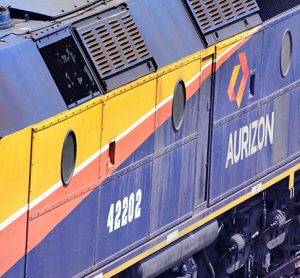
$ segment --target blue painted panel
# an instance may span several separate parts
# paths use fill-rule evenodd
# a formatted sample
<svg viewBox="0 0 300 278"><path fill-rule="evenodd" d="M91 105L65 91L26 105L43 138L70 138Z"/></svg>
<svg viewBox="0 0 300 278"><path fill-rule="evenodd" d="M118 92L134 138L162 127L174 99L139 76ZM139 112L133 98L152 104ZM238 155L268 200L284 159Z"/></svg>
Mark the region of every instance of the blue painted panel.
<svg viewBox="0 0 300 278"><path fill-rule="evenodd" d="M273 144L268 143L264 148L266 151L257 153L257 174L263 172L277 163L279 163L288 157L289 133L289 121L290 113L289 109L290 103L290 93L288 92L261 106L259 114L260 114L259 118L266 115L270 115L274 112L273 138Z"/></svg>
<svg viewBox="0 0 300 278"><path fill-rule="evenodd" d="M198 111L199 92L198 90L189 101L187 101L182 125L179 131L175 131L173 125L172 121L172 117L164 123L161 127L156 130L155 135L155 151L162 149L196 132L198 127L198 119L197 115Z"/></svg>
<svg viewBox="0 0 300 278"><path fill-rule="evenodd" d="M15 0L3 0L1 5L8 6L12 9L22 10L38 14L42 14L51 17L59 17L63 15L83 8L97 2L96 0L92 1L93 0L88 1L82 0L71 0L65 1L53 0L45 2L42 2L34 0L25 0L21 1Z"/></svg>
<svg viewBox="0 0 300 278"><path fill-rule="evenodd" d="M25 267L25 259L24 257L18 261L11 269L2 276L2 278L22 278L24 277Z"/></svg>
<svg viewBox="0 0 300 278"><path fill-rule="evenodd" d="M216 73L215 92L214 121L218 121L226 116L237 112L245 107L254 103L261 98L260 77L260 72L262 68L264 71L264 65L261 65L262 45L263 33L259 32L253 36L250 40L229 58L219 69ZM241 53L245 53L247 60L248 65L249 73L246 86L240 107L239 108L236 101L230 102L228 94L228 89L233 71L234 67L240 65L240 61L239 56ZM251 72L255 74L255 84L254 97L251 97L249 92L250 86L250 76ZM235 95L238 92L242 77L243 77L242 68L240 68L238 77L237 81L235 85Z"/></svg>
<svg viewBox="0 0 300 278"><path fill-rule="evenodd" d="M94 190L85 200L81 202L79 206L58 225L38 246L29 253L27 264L27 277L71 277L77 273L82 271L94 264L94 252L96 225L97 203L98 191Z"/></svg>
<svg viewBox="0 0 300 278"><path fill-rule="evenodd" d="M116 171L116 172L127 167L144 158L153 154L154 150L154 134L152 134L149 138L138 147L136 151L135 151L120 165Z"/></svg>
<svg viewBox="0 0 300 278"><path fill-rule="evenodd" d="M262 60L263 69L261 73L261 89L264 96L268 95L292 83L300 78L300 65L298 57L299 55L297 50L300 48L300 36L299 31L300 21L300 17L298 15L277 22L273 25L264 30L264 40ZM285 32L288 28L291 32L292 36L292 43L293 47L292 56L292 60L289 72L285 78L281 76L280 61L281 43Z"/></svg>
<svg viewBox="0 0 300 278"><path fill-rule="evenodd" d="M1 87L0 96L1 100L0 105L0 137L4 136L21 129L27 126L41 121L67 109L65 104L35 45L32 41L22 41L22 42L10 45L6 47L1 47L0 54L1 61L0 66L0 79Z"/></svg>
<svg viewBox="0 0 300 278"><path fill-rule="evenodd" d="M162 67L183 57L191 54L204 48L199 36L188 15L181 1L167 0L150 0L152 1L144 0L139 1L133 0L128 0L127 3L134 19L145 40L148 47L156 60L158 67Z"/></svg>
<svg viewBox="0 0 300 278"><path fill-rule="evenodd" d="M287 89L283 93L279 90L300 79L300 64L296 62L297 55L295 49L300 48L300 39L295 27L299 19L292 17L281 21L271 23L261 32L257 34L249 41L222 66L216 76L216 85L215 126L213 140L212 176L210 194L210 200L227 195L246 185L250 178L267 174L273 166L277 166L284 160L299 151L300 145L296 136L290 136L291 132L298 132L296 119L299 109L297 104L299 100L294 92L292 99ZM261 118L264 123L258 126L256 140L254 146L254 153L246 159L241 160L226 168L226 159L228 155L228 140L230 133L244 126L250 125L254 120L258 120L258 125ZM250 77L248 79L246 90L239 109L236 102L229 102L227 90L234 66L239 65L238 55L242 52L246 53L250 72L256 69L255 88L255 94L253 98L249 98ZM280 66L280 54L283 35L289 27L293 37L293 48L292 61L289 73L286 77L282 77ZM267 138L259 150L255 148L258 147L259 136ZM269 132L266 136L266 130L263 131L263 126L269 123ZM237 82L236 92L242 77L240 72ZM263 40L262 52L260 51L262 38ZM274 124L271 123L274 116ZM272 124L272 133L270 130Z"/></svg>
<svg viewBox="0 0 300 278"><path fill-rule="evenodd" d="M118 176L113 179L108 181L100 187L99 196L99 206L98 225L96 249L96 262L102 262L107 259L111 259L113 255L119 255L127 250L132 249L134 245L146 240L148 233L149 220L150 194L152 171L152 161L121 176ZM133 208L133 218L131 217L130 208ZM134 202L130 205L131 194Z"/></svg>
<svg viewBox="0 0 300 278"><path fill-rule="evenodd" d="M165 230L168 226L173 225L182 219L182 217L187 215L193 208L195 180L196 156L196 144L197 140L193 140L174 149L158 157L154 160L152 198L151 201L151 221L150 228L152 233L159 230L160 231Z"/></svg>
<svg viewBox="0 0 300 278"><path fill-rule="evenodd" d="M258 109L254 109L248 113L239 116L230 121L223 124L214 129L213 139L212 154L211 177L210 196L210 200L214 199L224 194L228 195L244 182L255 176L255 169L257 152L249 155L249 149L250 135L250 129L249 124L258 119ZM246 144L247 148L242 150L241 146L243 137L241 128L243 128L243 126L248 133L248 139ZM265 154L266 154L266 149L259 150ZM246 135L244 135L244 141L246 141Z"/></svg>
<svg viewBox="0 0 300 278"><path fill-rule="evenodd" d="M209 133L211 132L210 125L210 113L212 113L211 109L207 109L208 103L211 103L211 96L212 84L213 78L208 77L201 85L199 96L199 104L197 121L198 121L197 151L196 164L196 172L195 195L195 206L197 206L204 202L207 198L207 190L208 182L207 175L209 170L208 163L208 157L210 154ZM212 56L208 58L211 62L213 58Z"/></svg>
<svg viewBox="0 0 300 278"><path fill-rule="evenodd" d="M300 151L300 121L299 123L300 115L300 88L298 87L290 92L290 108L289 113L290 111L289 124L289 130L287 135L289 140L288 145L288 151L289 155L291 155L295 153Z"/></svg>

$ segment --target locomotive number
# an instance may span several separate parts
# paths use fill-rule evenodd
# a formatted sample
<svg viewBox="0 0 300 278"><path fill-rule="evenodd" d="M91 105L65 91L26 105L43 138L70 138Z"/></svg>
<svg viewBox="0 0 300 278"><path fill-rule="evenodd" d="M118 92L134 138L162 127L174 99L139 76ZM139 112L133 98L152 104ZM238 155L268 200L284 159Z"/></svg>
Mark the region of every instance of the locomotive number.
<svg viewBox="0 0 300 278"><path fill-rule="evenodd" d="M110 233L130 223L135 219L138 219L141 215L142 190L140 189L135 193L131 193L129 197L127 196L124 197L123 200L119 200L115 203L111 203L107 221L107 228L109 229L109 233Z"/></svg>

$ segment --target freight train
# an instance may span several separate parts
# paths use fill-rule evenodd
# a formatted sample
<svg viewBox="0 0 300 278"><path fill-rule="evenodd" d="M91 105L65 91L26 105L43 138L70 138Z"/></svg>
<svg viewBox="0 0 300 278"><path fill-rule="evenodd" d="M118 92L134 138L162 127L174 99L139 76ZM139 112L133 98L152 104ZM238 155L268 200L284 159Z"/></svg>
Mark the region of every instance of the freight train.
<svg viewBox="0 0 300 278"><path fill-rule="evenodd" d="M0 6L0 273L1 277L256 277L269 277L288 264L292 271L299 271L300 228L300 61L298 57L300 48L300 0L268 0L70 0L66 1L0 0Z"/></svg>

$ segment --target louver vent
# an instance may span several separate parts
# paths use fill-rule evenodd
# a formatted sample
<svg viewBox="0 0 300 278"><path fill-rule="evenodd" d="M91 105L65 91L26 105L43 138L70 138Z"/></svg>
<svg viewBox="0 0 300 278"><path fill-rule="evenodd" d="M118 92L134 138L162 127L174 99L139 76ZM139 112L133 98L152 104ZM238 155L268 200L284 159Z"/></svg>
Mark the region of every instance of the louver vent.
<svg viewBox="0 0 300 278"><path fill-rule="evenodd" d="M182 0L185 4L200 34L206 43L210 45L218 41L222 40L256 26L262 22L258 13L259 9L255 0Z"/></svg>
<svg viewBox="0 0 300 278"><path fill-rule="evenodd" d="M94 96L99 94L99 90L95 81L72 37L68 36L58 41L46 46L40 47L40 51L42 56L45 61L50 72L66 104L70 108L91 98Z"/></svg>
<svg viewBox="0 0 300 278"><path fill-rule="evenodd" d="M138 74L136 70L135 73L130 79L135 79L154 70L154 61L147 48L144 40L141 35L130 14L127 10L106 18L98 17L88 21L87 23L83 22L74 27L77 31L81 40L89 55L95 67L99 74L100 78L106 82L109 89L116 86L109 81L112 77L137 66L143 64L147 65Z"/></svg>
<svg viewBox="0 0 300 278"><path fill-rule="evenodd" d="M197 20L197 21L204 35L216 29L218 29L230 23L238 20L256 12L259 10L255 0L187 0L188 4Z"/></svg>

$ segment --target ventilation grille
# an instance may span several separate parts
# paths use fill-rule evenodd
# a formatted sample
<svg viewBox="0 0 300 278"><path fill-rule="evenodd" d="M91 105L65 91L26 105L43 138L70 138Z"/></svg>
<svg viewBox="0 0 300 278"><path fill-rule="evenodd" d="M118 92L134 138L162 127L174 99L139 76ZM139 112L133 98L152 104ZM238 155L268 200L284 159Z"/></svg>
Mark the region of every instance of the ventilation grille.
<svg viewBox="0 0 300 278"><path fill-rule="evenodd" d="M40 48L40 51L55 82L67 106L71 107L93 97L95 95L99 94L99 90L95 81L72 37L69 36L49 45Z"/></svg>
<svg viewBox="0 0 300 278"><path fill-rule="evenodd" d="M128 11L109 18L101 20L98 19L91 24L83 27L75 27L93 62L99 74L102 79L116 74L126 69L146 61L152 58L141 35Z"/></svg>
<svg viewBox="0 0 300 278"><path fill-rule="evenodd" d="M298 6L296 5L300 5L300 0L278 0L270 2L269 0L257 0L260 9L260 13L263 20L266 20L271 18L292 8Z"/></svg>
<svg viewBox="0 0 300 278"><path fill-rule="evenodd" d="M198 25L204 35L214 31L223 27L226 25L239 20L257 12L259 9L255 0L184 0L195 18Z"/></svg>

